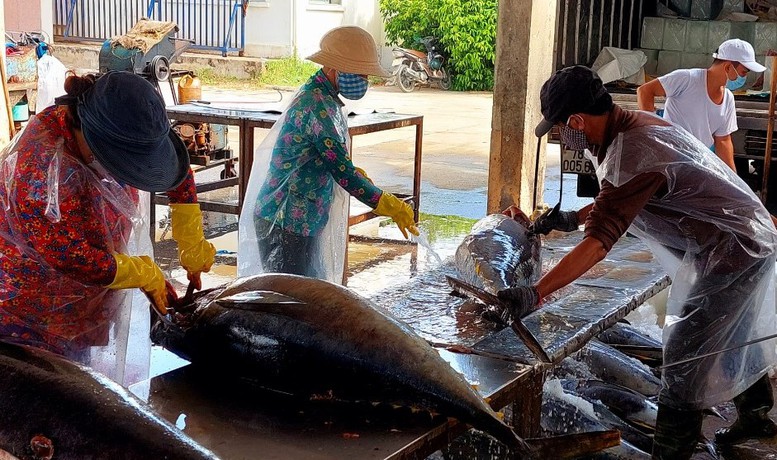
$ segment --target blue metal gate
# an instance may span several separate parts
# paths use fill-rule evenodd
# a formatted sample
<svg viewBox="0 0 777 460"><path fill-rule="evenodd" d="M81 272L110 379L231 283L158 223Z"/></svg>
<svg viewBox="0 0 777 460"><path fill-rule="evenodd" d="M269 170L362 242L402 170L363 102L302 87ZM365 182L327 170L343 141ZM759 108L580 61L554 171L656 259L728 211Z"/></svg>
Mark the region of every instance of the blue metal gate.
<svg viewBox="0 0 777 460"><path fill-rule="evenodd" d="M195 41L192 48L207 50L219 50L224 56L229 52L236 51L242 54L245 46L245 10L249 0L54 0L55 30L63 39L103 41L114 36L124 34L142 17L162 21L173 21L180 27L177 37Z"/></svg>

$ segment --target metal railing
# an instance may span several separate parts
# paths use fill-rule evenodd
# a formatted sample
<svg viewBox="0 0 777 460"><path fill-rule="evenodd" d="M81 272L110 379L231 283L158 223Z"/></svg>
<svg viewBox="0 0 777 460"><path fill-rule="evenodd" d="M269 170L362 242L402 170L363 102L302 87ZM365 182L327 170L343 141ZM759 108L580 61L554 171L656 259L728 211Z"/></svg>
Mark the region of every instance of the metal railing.
<svg viewBox="0 0 777 460"><path fill-rule="evenodd" d="M191 40L195 43L191 48L221 51L223 55L236 51L242 54L245 46L245 10L248 0L53 0L54 4L55 34L65 39L103 41L112 37L126 33L142 17L162 21L173 21L179 26L177 37Z"/></svg>
<svg viewBox="0 0 777 460"><path fill-rule="evenodd" d="M561 0L559 4L556 46L556 69L576 64L591 65L603 47L608 46L629 49L638 48L645 5L644 0Z"/></svg>

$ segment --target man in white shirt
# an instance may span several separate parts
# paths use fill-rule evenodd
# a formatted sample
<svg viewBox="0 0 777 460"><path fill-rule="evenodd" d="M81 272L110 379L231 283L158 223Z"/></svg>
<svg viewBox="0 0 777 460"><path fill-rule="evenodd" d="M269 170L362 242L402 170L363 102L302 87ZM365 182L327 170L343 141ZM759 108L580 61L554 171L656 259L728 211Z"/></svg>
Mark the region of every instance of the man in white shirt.
<svg viewBox="0 0 777 460"><path fill-rule="evenodd" d="M641 85L637 91L637 102L640 110L655 112L655 96L666 96L663 118L687 130L711 149L728 165L735 171L733 144L730 135L738 129L734 97L731 91L741 88L744 85L748 71L763 72L766 68L757 62L752 44L739 39L731 39L722 43L713 55L714 61L708 69L680 69Z"/></svg>

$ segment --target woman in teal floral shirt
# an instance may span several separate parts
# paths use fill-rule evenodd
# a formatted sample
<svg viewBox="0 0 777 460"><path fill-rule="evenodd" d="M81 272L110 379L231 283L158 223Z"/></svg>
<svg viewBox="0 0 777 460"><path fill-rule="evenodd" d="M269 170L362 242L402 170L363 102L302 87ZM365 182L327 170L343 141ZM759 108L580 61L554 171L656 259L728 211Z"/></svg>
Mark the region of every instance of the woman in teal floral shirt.
<svg viewBox="0 0 777 460"><path fill-rule="evenodd" d="M322 38L320 51L308 58L325 66L312 76L296 95L258 151L246 196L256 196L254 203L248 197L241 216L239 264L239 276L265 272L290 273L337 281L342 279L347 204L343 190L373 209L376 214L392 217L406 237L408 231L417 235L411 207L391 194L380 189L350 160L347 121L338 94L348 99L360 99L367 91L367 75L388 76L379 64L374 41L368 33L359 27L347 26L333 29Z"/></svg>

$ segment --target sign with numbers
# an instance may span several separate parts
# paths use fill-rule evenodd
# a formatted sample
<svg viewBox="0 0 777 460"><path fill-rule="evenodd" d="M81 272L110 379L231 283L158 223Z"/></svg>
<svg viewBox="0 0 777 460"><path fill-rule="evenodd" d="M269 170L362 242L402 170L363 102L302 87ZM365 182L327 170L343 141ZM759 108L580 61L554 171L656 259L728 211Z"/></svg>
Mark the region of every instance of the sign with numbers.
<svg viewBox="0 0 777 460"><path fill-rule="evenodd" d="M587 159L582 151L575 151L564 148L562 155L561 173L568 173L584 175L595 175L595 170L592 163Z"/></svg>

